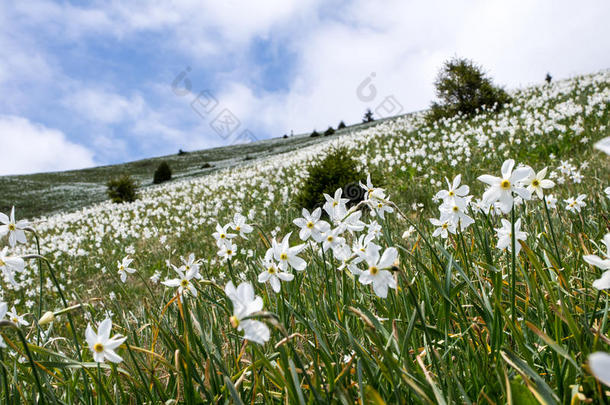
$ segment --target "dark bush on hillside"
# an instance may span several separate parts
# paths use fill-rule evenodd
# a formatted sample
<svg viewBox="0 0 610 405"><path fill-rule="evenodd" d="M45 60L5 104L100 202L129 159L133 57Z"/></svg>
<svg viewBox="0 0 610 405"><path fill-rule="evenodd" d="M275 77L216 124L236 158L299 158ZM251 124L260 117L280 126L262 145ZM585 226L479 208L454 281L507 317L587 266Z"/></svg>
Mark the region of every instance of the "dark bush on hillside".
<svg viewBox="0 0 610 405"><path fill-rule="evenodd" d="M341 121L338 125L337 129L342 129L346 128L346 123L345 125L344 121Z"/></svg>
<svg viewBox="0 0 610 405"><path fill-rule="evenodd" d="M442 118L450 118L459 114L469 117L481 112L483 108L489 111L500 111L504 105L510 102L510 96L501 88L493 85L491 79L486 76L481 67L470 60L461 58L454 58L445 62L438 75L435 82L436 94L440 102L433 102L427 117L430 123Z"/></svg>
<svg viewBox="0 0 610 405"><path fill-rule="evenodd" d="M552 77L550 73L547 73L545 77L545 80L547 84L550 84L552 81Z"/></svg>
<svg viewBox="0 0 610 405"><path fill-rule="evenodd" d="M206 162L202 164L200 168L202 169L211 168L215 166L209 163L210 162Z"/></svg>
<svg viewBox="0 0 610 405"><path fill-rule="evenodd" d="M334 134L335 132L335 130L331 127L329 127L324 133L325 136L329 136Z"/></svg>
<svg viewBox="0 0 610 405"><path fill-rule="evenodd" d="M126 174L119 177L109 180L107 184L107 194L111 200L115 203L132 202L137 199L137 185L133 178Z"/></svg>
<svg viewBox="0 0 610 405"><path fill-rule="evenodd" d="M368 110L365 112L362 122L363 120L363 123L374 122L373 113L370 109L366 109Z"/></svg>
<svg viewBox="0 0 610 405"><path fill-rule="evenodd" d="M155 171L153 177L153 183L155 184L159 184L163 182L171 180L172 175L172 171L168 163L166 162L161 162Z"/></svg>
<svg viewBox="0 0 610 405"><path fill-rule="evenodd" d="M310 137L316 137L320 136L320 135L315 129L310 135Z"/></svg>
<svg viewBox="0 0 610 405"><path fill-rule="evenodd" d="M294 202L297 207L311 209L322 205L326 201L323 194L326 193L332 196L339 187L343 189L344 198L350 198L352 203L359 202L364 196L364 191L359 186L359 181L363 181L366 177L359 169L359 164L348 149L344 147L332 149L325 157L314 162L308 167L308 177L301 186L301 190L295 197Z"/></svg>

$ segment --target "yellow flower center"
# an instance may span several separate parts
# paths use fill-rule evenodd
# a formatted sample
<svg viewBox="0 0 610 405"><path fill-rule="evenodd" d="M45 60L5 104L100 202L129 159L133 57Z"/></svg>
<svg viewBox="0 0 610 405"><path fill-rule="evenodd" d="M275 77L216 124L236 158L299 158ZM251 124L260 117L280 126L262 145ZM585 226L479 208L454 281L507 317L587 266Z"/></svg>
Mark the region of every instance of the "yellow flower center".
<svg viewBox="0 0 610 405"><path fill-rule="evenodd" d="M532 181L532 185L535 187L538 187L540 183L539 182L537 179L535 179Z"/></svg>
<svg viewBox="0 0 610 405"><path fill-rule="evenodd" d="M288 259L288 257L286 253L281 253L280 258L280 259L284 261Z"/></svg>
<svg viewBox="0 0 610 405"><path fill-rule="evenodd" d="M227 255L232 255L233 251L231 249L227 249Z"/></svg>
<svg viewBox="0 0 610 405"><path fill-rule="evenodd" d="M330 242L332 242L334 238L332 237L334 236L330 235L327 237L327 241Z"/></svg>
<svg viewBox="0 0 610 405"><path fill-rule="evenodd" d="M274 266L270 266L267 270L269 274L275 274L276 272L276 270Z"/></svg>
<svg viewBox="0 0 610 405"><path fill-rule="evenodd" d="M454 205L453 207L453 211L456 212L460 211L459 210L458 206Z"/></svg>
<svg viewBox="0 0 610 405"><path fill-rule="evenodd" d="M454 191L449 191L448 195L451 197L453 197L455 195Z"/></svg>
<svg viewBox="0 0 610 405"><path fill-rule="evenodd" d="M314 227L314 223L310 221L309 221L306 226L308 227L306 228L312 229Z"/></svg>
<svg viewBox="0 0 610 405"><path fill-rule="evenodd" d="M16 317L12 317L11 320L13 323L18 323L19 319Z"/></svg>
<svg viewBox="0 0 610 405"><path fill-rule="evenodd" d="M377 207L380 208L384 207L383 206L383 204L382 203L378 203Z"/></svg>
<svg viewBox="0 0 610 405"><path fill-rule="evenodd" d="M0 267L4 267L6 264L1 258L0 261Z"/></svg>
<svg viewBox="0 0 610 405"><path fill-rule="evenodd" d="M231 324L233 328L237 328L239 325L239 319L235 316L234 315L229 318Z"/></svg>
<svg viewBox="0 0 610 405"><path fill-rule="evenodd" d="M16 230L16 226L15 225L11 223L11 224L8 225L9 232L10 231L14 231Z"/></svg>
<svg viewBox="0 0 610 405"><path fill-rule="evenodd" d="M235 230L239 232L241 228L239 227L241 226L237 226L236 225Z"/></svg>
<svg viewBox="0 0 610 405"><path fill-rule="evenodd" d="M190 270L190 266L188 265L186 265L185 268L185 270L188 270L186 271Z"/></svg>
<svg viewBox="0 0 610 405"><path fill-rule="evenodd" d="M189 285L189 281L185 279L183 279L180 284L183 288L188 286Z"/></svg>
<svg viewBox="0 0 610 405"><path fill-rule="evenodd" d="M124 266L122 265L119 266L119 271L124 271Z"/></svg>
<svg viewBox="0 0 610 405"><path fill-rule="evenodd" d="M371 275L375 275L378 274L379 270L376 266L371 266L369 269Z"/></svg>
<svg viewBox="0 0 610 405"><path fill-rule="evenodd" d="M332 206L335 207L338 205L338 202L334 201L333 202Z"/></svg>
<svg viewBox="0 0 610 405"><path fill-rule="evenodd" d="M509 180L503 180L500 185L501 188L505 190L509 190L511 188L511 184Z"/></svg>
<svg viewBox="0 0 610 405"><path fill-rule="evenodd" d="M442 226L443 229L447 229L448 227L448 223L443 223Z"/></svg>
<svg viewBox="0 0 610 405"><path fill-rule="evenodd" d="M220 238L222 239L226 238L226 236L223 232L221 235L220 233Z"/></svg>
<svg viewBox="0 0 610 405"><path fill-rule="evenodd" d="M93 348L96 353L100 353L104 351L104 346L100 343L96 343Z"/></svg>

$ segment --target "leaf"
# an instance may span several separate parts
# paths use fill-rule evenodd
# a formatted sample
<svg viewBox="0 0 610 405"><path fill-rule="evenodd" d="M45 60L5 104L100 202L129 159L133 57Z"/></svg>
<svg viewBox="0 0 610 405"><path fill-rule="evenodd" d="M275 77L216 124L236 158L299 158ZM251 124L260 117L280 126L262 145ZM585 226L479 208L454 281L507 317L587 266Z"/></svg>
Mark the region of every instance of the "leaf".
<svg viewBox="0 0 610 405"><path fill-rule="evenodd" d="M510 351L501 351L501 354L505 361L517 371L524 379L530 391L541 404L559 404L559 399L557 396L539 375L535 371L531 369L529 365ZM534 381L535 385L531 383L527 377L531 378Z"/></svg>

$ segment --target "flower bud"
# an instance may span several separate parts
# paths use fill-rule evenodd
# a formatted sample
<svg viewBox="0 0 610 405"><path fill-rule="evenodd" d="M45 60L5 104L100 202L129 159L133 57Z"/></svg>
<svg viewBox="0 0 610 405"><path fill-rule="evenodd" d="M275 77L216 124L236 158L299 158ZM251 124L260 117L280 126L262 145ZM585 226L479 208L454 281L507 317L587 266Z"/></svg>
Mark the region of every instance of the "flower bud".
<svg viewBox="0 0 610 405"><path fill-rule="evenodd" d="M51 311L47 311L40 319L38 322L39 325L45 325L55 320L55 314L52 312Z"/></svg>

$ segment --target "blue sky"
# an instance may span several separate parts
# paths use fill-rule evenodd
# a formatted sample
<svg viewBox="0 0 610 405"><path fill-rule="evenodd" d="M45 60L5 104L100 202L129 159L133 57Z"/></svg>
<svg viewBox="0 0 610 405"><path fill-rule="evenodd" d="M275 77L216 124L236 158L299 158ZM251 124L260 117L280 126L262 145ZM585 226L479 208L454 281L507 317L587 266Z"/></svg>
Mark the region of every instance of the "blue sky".
<svg viewBox="0 0 610 405"><path fill-rule="evenodd" d="M0 162L0 175L71 169L120 162L237 142L242 131L248 129L258 139L336 126L340 120L358 122L366 108L375 109L389 95L406 111L424 109L434 97L432 81L443 60L455 55L471 58L483 65L499 84L511 88L541 81L547 71L558 78L610 68L610 30L607 23L610 7L608 1L489 1L447 2L300 0L236 1L74 1L32 0L0 3L0 106L0 144L5 153ZM215 132L210 123L225 110L240 123L230 136ZM200 116L190 104L204 91L213 98L214 109ZM368 101L356 94L360 84L369 77L377 95ZM190 91L172 90L172 83L182 71L190 84Z"/></svg>

